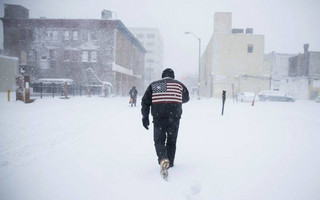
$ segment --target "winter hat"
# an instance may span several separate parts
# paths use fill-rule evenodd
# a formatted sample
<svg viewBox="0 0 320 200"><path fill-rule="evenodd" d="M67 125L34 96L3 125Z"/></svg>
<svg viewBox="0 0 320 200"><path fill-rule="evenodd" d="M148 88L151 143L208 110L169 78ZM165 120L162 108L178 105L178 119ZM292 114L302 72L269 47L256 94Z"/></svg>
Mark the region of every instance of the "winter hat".
<svg viewBox="0 0 320 200"><path fill-rule="evenodd" d="M174 79L175 78L174 73L174 71L170 68L168 68L164 70L162 74L162 78L169 77Z"/></svg>

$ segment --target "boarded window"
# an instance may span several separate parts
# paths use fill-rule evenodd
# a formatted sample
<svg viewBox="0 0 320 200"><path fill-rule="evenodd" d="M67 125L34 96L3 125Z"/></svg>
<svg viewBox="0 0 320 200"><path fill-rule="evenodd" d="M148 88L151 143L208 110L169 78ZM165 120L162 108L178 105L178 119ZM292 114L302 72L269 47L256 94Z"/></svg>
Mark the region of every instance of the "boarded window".
<svg viewBox="0 0 320 200"><path fill-rule="evenodd" d="M64 61L66 62L70 61L70 56L71 52L67 50L67 51L64 52Z"/></svg>
<svg viewBox="0 0 320 200"><path fill-rule="evenodd" d="M91 33L91 35L90 39L93 40L97 40L96 34L95 33Z"/></svg>

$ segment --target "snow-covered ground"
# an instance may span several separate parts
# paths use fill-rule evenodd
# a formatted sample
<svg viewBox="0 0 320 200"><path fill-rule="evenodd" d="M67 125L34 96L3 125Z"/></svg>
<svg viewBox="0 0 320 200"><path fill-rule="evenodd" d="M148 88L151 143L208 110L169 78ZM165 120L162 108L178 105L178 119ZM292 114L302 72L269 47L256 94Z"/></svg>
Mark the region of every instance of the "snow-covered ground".
<svg viewBox="0 0 320 200"><path fill-rule="evenodd" d="M304 199L313 200L320 199L320 104L310 101L297 101L293 103L271 102L256 102L254 106L249 103L234 103L227 98L224 116L221 116L221 99L192 100L184 106L184 113L182 117L178 139L175 167L169 170L169 179L166 183L160 176L153 144L152 129L148 131L142 127L140 109L140 97L138 106L132 109L128 103L128 97L103 98L99 97L72 97L68 100L56 98L39 99L30 104L15 101L7 102L6 95L2 92L0 102L0 200L127 200L136 199L169 200L192 199L215 200L299 200Z"/></svg>

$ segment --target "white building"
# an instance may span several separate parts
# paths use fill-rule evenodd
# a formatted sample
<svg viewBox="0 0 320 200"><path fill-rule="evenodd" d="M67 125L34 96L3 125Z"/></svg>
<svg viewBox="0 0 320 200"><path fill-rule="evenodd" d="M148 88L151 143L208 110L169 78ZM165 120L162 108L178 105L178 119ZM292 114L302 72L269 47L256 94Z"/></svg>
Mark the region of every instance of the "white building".
<svg viewBox="0 0 320 200"><path fill-rule="evenodd" d="M161 78L161 74L163 69L163 40L161 35L159 29L155 28L129 28L133 35L137 38L147 51L145 55L145 74L144 72L145 87L147 87L150 83L151 82Z"/></svg>
<svg viewBox="0 0 320 200"><path fill-rule="evenodd" d="M270 88L272 90L279 91L281 87L280 85L282 81L281 80L287 79L289 72L289 58L295 56L295 54L276 53L276 52L273 51L265 56L265 61L269 63L270 65L270 77L271 75Z"/></svg>
<svg viewBox="0 0 320 200"><path fill-rule="evenodd" d="M201 58L200 81L200 91L201 95L209 97L221 97L222 90L226 90L229 97L235 96L237 93L244 92L253 92L257 93L263 90L269 89L270 75L269 66L263 62L264 52L264 35L253 34L253 28L239 29L232 28L232 13L215 13L214 18L214 32L209 43L206 48Z"/></svg>

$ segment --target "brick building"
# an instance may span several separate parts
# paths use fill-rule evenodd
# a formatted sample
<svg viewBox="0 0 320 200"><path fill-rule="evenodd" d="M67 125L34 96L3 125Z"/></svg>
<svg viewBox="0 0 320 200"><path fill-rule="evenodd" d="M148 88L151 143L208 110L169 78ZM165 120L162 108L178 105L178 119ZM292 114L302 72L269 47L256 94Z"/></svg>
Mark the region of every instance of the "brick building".
<svg viewBox="0 0 320 200"><path fill-rule="evenodd" d="M8 56L14 56L19 58L19 64L25 68L26 74L30 75L31 81L35 81L41 78L64 78L73 79L74 84L84 85L89 84L101 84L101 81L111 83L113 87L113 92L117 95L127 95L131 87L134 85L139 89L143 88L144 59L146 51L139 41L137 40L120 20L115 20L106 18L105 9L102 13L102 19L48 19L44 18L34 19L29 18L29 13L27 9L19 5L13 5L5 4L5 15L1 19L3 23L4 39L4 50ZM92 72L93 70L98 78L93 78Z"/></svg>

